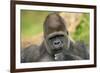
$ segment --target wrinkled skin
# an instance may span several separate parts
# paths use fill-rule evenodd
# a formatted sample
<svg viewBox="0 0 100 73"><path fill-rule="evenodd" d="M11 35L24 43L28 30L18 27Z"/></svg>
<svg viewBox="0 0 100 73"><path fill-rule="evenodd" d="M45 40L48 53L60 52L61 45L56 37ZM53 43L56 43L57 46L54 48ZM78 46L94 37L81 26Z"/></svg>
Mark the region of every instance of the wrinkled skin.
<svg viewBox="0 0 100 73"><path fill-rule="evenodd" d="M44 28L44 39L40 46L32 45L31 45L27 47L21 51L21 61L22 63L29 62L36 62L51 61L60 61L75 60L80 60L89 59L89 54L85 44L83 43L85 42L77 42L73 43L70 39L69 36L67 29L66 30L65 25L63 19L56 13L54 13L49 15L48 15L45 21L43 26Z"/></svg>

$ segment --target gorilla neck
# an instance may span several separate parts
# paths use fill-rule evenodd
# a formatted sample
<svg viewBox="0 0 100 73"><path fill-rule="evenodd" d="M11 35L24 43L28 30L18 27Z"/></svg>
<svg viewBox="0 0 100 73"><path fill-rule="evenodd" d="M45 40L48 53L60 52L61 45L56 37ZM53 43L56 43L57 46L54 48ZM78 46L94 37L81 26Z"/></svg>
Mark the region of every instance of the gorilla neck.
<svg viewBox="0 0 100 73"><path fill-rule="evenodd" d="M60 61L64 60L64 53L60 52L61 53L55 53L53 54L49 53L47 49L45 48L48 48L44 46L44 42L41 46L42 48L40 50L41 54L40 52L40 57L39 61L43 61L41 62L46 61L44 62L49 61Z"/></svg>
<svg viewBox="0 0 100 73"><path fill-rule="evenodd" d="M45 52L42 56L42 58L41 56L39 61L45 62L52 61L64 61L64 54L63 53L59 53L52 55L48 54L50 53Z"/></svg>

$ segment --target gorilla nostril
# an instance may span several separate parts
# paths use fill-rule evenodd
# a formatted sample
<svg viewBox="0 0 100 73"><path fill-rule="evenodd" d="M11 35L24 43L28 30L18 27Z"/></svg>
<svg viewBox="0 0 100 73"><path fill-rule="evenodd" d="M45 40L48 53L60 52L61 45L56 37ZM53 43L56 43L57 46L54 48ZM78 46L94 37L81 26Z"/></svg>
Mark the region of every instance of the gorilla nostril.
<svg viewBox="0 0 100 73"><path fill-rule="evenodd" d="M61 42L59 41L55 41L54 44L56 45L60 45Z"/></svg>
<svg viewBox="0 0 100 73"><path fill-rule="evenodd" d="M62 42L58 39L57 39L53 42L53 46L56 48L62 47L61 46Z"/></svg>

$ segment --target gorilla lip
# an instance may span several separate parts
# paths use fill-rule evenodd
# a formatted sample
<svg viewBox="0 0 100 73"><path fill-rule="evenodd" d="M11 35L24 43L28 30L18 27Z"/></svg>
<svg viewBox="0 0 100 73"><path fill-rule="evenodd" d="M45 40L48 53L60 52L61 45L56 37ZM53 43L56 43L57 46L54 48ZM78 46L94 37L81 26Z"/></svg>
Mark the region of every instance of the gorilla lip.
<svg viewBox="0 0 100 73"><path fill-rule="evenodd" d="M61 53L63 50L63 48L59 47L61 48L54 48L52 51L55 53L53 54Z"/></svg>

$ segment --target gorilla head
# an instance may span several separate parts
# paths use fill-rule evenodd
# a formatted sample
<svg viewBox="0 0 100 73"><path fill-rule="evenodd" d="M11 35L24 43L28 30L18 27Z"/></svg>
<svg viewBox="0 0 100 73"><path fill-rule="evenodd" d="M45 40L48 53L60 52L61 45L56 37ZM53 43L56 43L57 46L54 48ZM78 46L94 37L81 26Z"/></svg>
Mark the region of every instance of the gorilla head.
<svg viewBox="0 0 100 73"><path fill-rule="evenodd" d="M68 37L68 32L64 23L64 20L56 13L48 15L45 21L44 26L44 39L46 40L44 40L46 47L47 50L50 55L58 56L58 55L62 57L63 58L61 55L61 54L69 49L70 41Z"/></svg>

